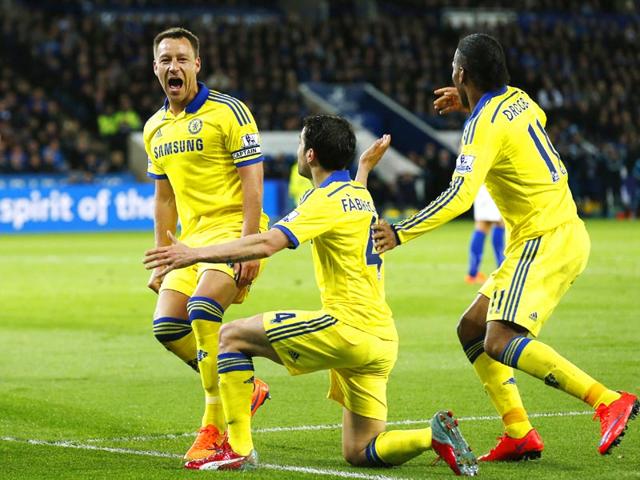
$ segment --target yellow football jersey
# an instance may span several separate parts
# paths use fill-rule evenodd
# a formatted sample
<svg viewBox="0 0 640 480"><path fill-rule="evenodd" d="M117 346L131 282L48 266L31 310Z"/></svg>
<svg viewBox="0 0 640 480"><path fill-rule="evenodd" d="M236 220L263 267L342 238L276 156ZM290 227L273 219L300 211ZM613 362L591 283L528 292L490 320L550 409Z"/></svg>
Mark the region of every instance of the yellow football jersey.
<svg viewBox="0 0 640 480"><path fill-rule="evenodd" d="M293 248L306 241L311 239L316 280L320 290L323 310L342 322L383 339L396 340L397 334L391 311L385 300L383 258L375 252L371 235L371 227L378 217L373 201L367 189L359 183L351 181L347 171L338 171L332 173L319 187L309 191L302 200L299 206L273 226L286 234Z"/></svg>
<svg viewBox="0 0 640 480"><path fill-rule="evenodd" d="M509 232L509 244L515 244L524 239L535 237L577 217L577 210L567 182L567 173L558 153L550 141L545 130L546 116L542 109L522 90L506 86L499 90L487 93L481 98L466 122L461 141L461 148L450 187L425 208L413 216L393 226L401 242L408 241L454 218L470 208L481 185L485 183L503 217Z"/></svg>
<svg viewBox="0 0 640 480"><path fill-rule="evenodd" d="M143 133L148 159L148 176L155 179L169 179L174 192L181 229L181 238L187 239L213 228L241 229L243 216L241 183L237 169L263 160L258 129L250 112L244 104L235 98L209 89L199 82L199 90L196 96L179 115L174 115L168 107L168 102L146 122ZM268 226L268 217L262 212L261 229L265 230Z"/></svg>

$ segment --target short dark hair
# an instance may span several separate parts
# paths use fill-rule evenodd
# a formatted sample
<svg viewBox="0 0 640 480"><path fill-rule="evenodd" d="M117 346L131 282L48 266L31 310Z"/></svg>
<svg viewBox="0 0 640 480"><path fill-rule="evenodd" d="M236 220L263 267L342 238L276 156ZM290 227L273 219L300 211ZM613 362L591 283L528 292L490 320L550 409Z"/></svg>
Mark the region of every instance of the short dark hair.
<svg viewBox="0 0 640 480"><path fill-rule="evenodd" d="M342 117L327 115L307 116L303 121L304 131L303 137L305 152L312 148L322 168L329 171L346 169L351 163L355 156L356 140L352 125Z"/></svg>
<svg viewBox="0 0 640 480"><path fill-rule="evenodd" d="M199 40L197 36L190 31L184 28L180 27L173 27L168 29L161 32L155 36L153 43L153 51L155 56L159 43L164 39L169 38L177 39L182 38L186 38L190 43L194 52L196 59L199 55Z"/></svg>
<svg viewBox="0 0 640 480"><path fill-rule="evenodd" d="M461 56L460 64L464 69L470 80L482 91L489 91L498 89L506 85L509 81L509 75L503 49L499 42L493 37L486 34L476 33L466 36L460 40L457 48Z"/></svg>

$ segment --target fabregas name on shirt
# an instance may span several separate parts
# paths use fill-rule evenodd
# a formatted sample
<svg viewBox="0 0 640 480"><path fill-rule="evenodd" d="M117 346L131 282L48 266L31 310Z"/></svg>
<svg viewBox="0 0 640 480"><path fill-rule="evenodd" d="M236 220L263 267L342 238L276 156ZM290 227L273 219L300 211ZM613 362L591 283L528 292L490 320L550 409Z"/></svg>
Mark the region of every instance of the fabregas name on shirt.
<svg viewBox="0 0 640 480"><path fill-rule="evenodd" d="M341 199L343 211L348 212L355 210L362 211L367 211L375 213L376 211L373 205L368 201L355 198L347 197Z"/></svg>

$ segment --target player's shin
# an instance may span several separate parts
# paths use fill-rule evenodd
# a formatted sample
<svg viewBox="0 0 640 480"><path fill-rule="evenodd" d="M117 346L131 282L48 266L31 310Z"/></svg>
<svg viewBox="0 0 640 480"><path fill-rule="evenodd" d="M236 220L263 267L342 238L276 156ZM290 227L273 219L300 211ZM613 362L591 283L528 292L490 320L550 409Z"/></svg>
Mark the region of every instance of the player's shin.
<svg viewBox="0 0 640 480"><path fill-rule="evenodd" d="M228 435L229 443L235 453L245 456L250 454L253 449L253 445L251 433L251 403L254 381L254 368L251 358L239 352L218 354L218 367L220 386L220 391L223 402L224 413L228 424Z"/></svg>
<svg viewBox="0 0 640 480"><path fill-rule="evenodd" d="M505 347L501 355L501 362L523 371L542 380L548 385L562 390L584 401L595 408L601 404L607 405L620 398L620 394L605 387L559 354L552 348L542 342L524 337L519 336L513 338Z"/></svg>
<svg viewBox="0 0 640 480"><path fill-rule="evenodd" d="M507 434L513 438L522 438L533 428L525 410L515 381L513 369L489 357L483 348L484 337L479 337L464 345L464 350L492 403L501 417Z"/></svg>
<svg viewBox="0 0 640 480"><path fill-rule="evenodd" d="M189 321L177 318L167 317L161 317L153 320L153 333L157 340L168 350L174 354L196 371L198 371L196 347L196 341Z"/></svg>
<svg viewBox="0 0 640 480"><path fill-rule="evenodd" d="M411 430L401 430L389 431L381 433L371 441L365 450L366 457L370 466L385 466L400 465L417 456L431 447L431 428Z"/></svg>
<svg viewBox="0 0 640 480"><path fill-rule="evenodd" d="M217 366L218 340L224 309L212 298L194 296L190 298L187 307L197 346L197 356L202 385L205 392L205 410L202 421L202 426L213 425L222 433L226 428L226 424L219 394Z"/></svg>

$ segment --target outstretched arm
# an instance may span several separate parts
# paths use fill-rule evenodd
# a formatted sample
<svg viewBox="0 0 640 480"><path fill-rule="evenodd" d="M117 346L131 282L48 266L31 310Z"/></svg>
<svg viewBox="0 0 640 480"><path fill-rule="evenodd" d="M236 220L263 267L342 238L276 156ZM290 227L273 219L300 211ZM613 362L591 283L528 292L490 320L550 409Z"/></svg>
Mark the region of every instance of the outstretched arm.
<svg viewBox="0 0 640 480"><path fill-rule="evenodd" d="M277 229L272 229L264 233L249 235L233 241L209 246L192 248L177 240L171 232L166 233L172 241L172 245L155 248L147 251L143 260L146 269L154 269L162 267L161 274L166 275L169 271L181 268L201 262L214 263L231 263L240 262L268 257L289 246L289 240L284 233Z"/></svg>

